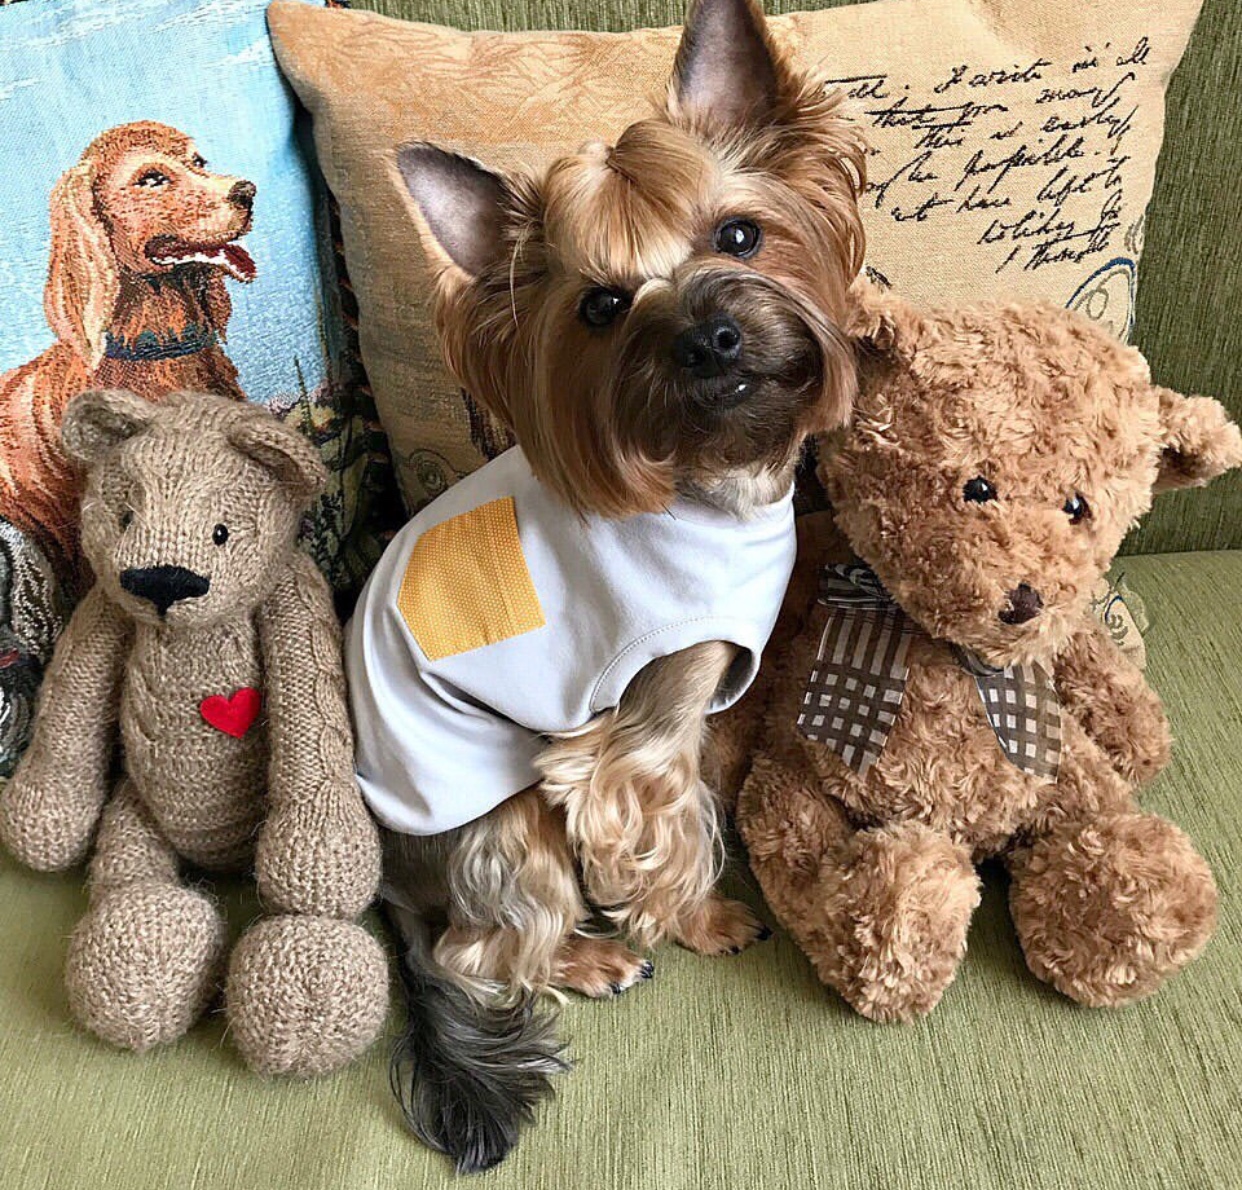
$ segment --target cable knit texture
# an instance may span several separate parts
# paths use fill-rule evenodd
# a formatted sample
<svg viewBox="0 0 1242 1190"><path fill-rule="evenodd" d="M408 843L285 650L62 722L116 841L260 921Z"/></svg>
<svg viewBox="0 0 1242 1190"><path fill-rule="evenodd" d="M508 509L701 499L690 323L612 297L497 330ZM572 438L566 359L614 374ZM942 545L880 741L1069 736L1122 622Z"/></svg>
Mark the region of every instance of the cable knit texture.
<svg viewBox="0 0 1242 1190"><path fill-rule="evenodd" d="M226 928L212 899L181 882L182 860L212 872L254 867L263 904L274 913L244 934L229 963L227 1012L242 1055L256 1071L309 1076L339 1068L371 1044L386 1014L388 982L382 949L354 920L375 895L380 873L379 839L356 785L337 624L327 584L295 544L301 516L325 478L311 444L262 409L204 395L179 394L157 407L125 392L96 392L77 397L66 414L63 432L67 453L87 468L81 543L97 579L59 643L45 683L31 747L0 799L0 839L17 858L39 870L61 870L82 861L94 837L89 909L69 943L66 974L70 1008L85 1026L113 1044L139 1050L180 1037L213 1001L226 967ZM118 742L125 772L110 794Z"/></svg>

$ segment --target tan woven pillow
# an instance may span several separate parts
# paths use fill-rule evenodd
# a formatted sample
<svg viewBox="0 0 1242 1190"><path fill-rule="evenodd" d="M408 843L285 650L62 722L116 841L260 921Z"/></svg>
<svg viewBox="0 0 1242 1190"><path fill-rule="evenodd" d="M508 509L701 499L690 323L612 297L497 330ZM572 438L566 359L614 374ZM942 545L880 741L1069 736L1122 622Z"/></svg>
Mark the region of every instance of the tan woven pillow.
<svg viewBox="0 0 1242 1190"><path fill-rule="evenodd" d="M1076 305L1123 337L1130 331L1144 216L1162 136L1166 83L1189 38L1200 0L882 0L878 3L772 18L773 35L812 68L849 89L874 149L865 204L870 265L915 300L940 302L1001 296ZM391 166L393 149L407 140L429 139L500 168L538 167L589 138L610 137L643 113L665 87L679 32L477 34L277 0L268 12L280 64L314 117L316 145L326 178L340 204L347 262L359 301L361 348L410 507L420 506L505 444L504 432L471 406L442 367L430 325L428 275L405 193Z"/></svg>

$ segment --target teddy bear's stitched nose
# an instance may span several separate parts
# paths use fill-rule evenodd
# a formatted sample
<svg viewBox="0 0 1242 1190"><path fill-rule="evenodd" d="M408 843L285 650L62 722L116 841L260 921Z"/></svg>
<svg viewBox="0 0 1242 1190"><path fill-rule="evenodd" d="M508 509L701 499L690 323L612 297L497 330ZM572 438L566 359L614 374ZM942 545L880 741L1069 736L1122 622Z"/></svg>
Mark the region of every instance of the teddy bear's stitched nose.
<svg viewBox="0 0 1242 1190"><path fill-rule="evenodd" d="M142 568L128 568L120 574L120 583L123 589L129 593L152 602L162 618L173 604L183 599L200 597L208 593L210 585L210 579L180 566L157 566Z"/></svg>
<svg viewBox="0 0 1242 1190"><path fill-rule="evenodd" d="M1029 621L1038 615L1043 605L1041 595L1026 583L1020 583L1017 587L1009 592L1007 597L1009 605L999 613L999 619L1006 624L1019 625Z"/></svg>

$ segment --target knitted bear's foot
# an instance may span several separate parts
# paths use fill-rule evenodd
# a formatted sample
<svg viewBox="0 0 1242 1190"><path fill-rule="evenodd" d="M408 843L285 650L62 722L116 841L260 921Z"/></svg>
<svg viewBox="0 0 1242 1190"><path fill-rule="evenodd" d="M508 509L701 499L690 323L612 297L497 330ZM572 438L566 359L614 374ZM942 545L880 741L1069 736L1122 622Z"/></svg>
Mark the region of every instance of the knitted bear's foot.
<svg viewBox="0 0 1242 1190"><path fill-rule="evenodd" d="M380 1031L387 1012L389 983L386 956L377 940L355 923L328 917L284 916L264 919L251 928L236 945L230 962L226 993L227 1009L233 1037L246 1062L259 1073L309 1077L329 1073L343 1067L368 1048Z"/></svg>
<svg viewBox="0 0 1242 1190"><path fill-rule="evenodd" d="M102 1039L121 1047L139 1051L177 1039L193 1025L211 1003L222 967L225 944L225 926L213 903L199 892L158 881L138 881L99 894L70 939L66 965L66 982L71 1011L79 1022Z"/></svg>
<svg viewBox="0 0 1242 1190"><path fill-rule="evenodd" d="M1031 971L1068 997L1090 1006L1119 1006L1148 995L1201 951L1214 929L1218 894L1209 868L1182 830L1153 814L1123 813L1043 837L1014 859L1010 898L1012 915Z"/></svg>

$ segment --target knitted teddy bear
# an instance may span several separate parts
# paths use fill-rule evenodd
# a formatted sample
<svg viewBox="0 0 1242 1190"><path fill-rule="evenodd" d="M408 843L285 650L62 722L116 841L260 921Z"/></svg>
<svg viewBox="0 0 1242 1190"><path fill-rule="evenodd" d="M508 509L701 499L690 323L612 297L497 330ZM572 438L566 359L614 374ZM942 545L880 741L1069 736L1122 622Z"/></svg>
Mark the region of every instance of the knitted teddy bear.
<svg viewBox="0 0 1242 1190"><path fill-rule="evenodd" d="M96 577L57 645L42 691L31 745L0 799L0 838L17 859L39 870L62 870L83 860L94 838L89 909L69 942L66 977L71 1011L87 1028L116 1045L139 1051L182 1035L213 1001L227 955L225 923L211 898L183 882L182 863L220 872L253 866L267 912L236 944L229 962L226 1002L231 1034L248 1063L259 1072L310 1075L335 1070L361 1052L377 1035L387 1009L386 957L376 940L353 920L373 899L381 872L378 834L356 786L336 618L326 583L295 543L304 510L326 478L313 447L263 408L208 395L179 394L156 406L128 392L85 392L70 405L61 430L67 454L88 469L82 512L82 547Z"/></svg>
<svg viewBox="0 0 1242 1190"><path fill-rule="evenodd" d="M1242 439L1219 403L1152 385L1144 359L1080 316L1048 306L920 311L864 282L858 284L860 392L851 425L820 443L820 472L844 535L861 563L824 568L818 596L793 642L777 655L761 745L737 802L737 823L768 902L827 983L861 1013L877 1020L911 1019L932 1010L954 975L979 896L976 862L998 856L1009 868L1011 913L1030 969L1064 994L1086 1005L1120 1005L1146 995L1203 949L1214 927L1217 895L1210 870L1180 828L1136 806L1136 790L1168 761L1169 733L1158 698L1088 610L1089 595L1155 491L1202 484L1242 462Z"/></svg>

